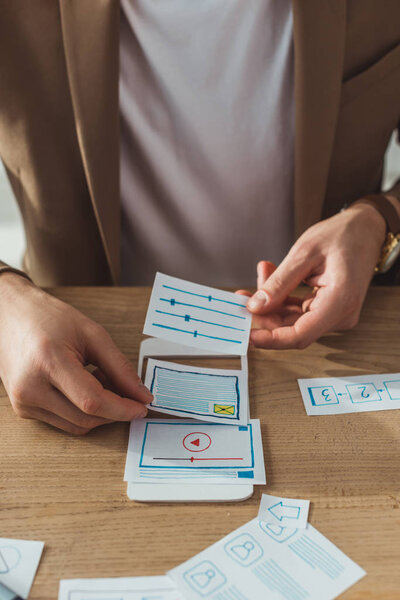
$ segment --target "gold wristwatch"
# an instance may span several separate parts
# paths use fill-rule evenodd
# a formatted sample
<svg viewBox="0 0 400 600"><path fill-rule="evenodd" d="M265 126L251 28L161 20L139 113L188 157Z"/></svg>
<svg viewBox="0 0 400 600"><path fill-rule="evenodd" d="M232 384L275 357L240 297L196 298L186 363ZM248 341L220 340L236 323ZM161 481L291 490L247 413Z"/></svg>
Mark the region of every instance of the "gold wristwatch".
<svg viewBox="0 0 400 600"><path fill-rule="evenodd" d="M382 216L386 223L386 238L381 251L381 255L375 269L375 273L383 274L389 271L400 255L400 217L392 203L386 196L377 194L372 194L366 196L359 200L353 203L353 205L360 203L371 204ZM394 198L394 202L398 202L398 200Z"/></svg>

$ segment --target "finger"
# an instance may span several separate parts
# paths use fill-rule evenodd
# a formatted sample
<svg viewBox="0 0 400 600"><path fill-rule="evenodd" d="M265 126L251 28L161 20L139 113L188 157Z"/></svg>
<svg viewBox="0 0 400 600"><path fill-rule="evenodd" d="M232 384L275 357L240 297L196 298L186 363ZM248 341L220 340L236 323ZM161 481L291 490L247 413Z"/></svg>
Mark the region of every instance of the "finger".
<svg viewBox="0 0 400 600"><path fill-rule="evenodd" d="M252 295L252 293L250 291L242 289L235 291L235 294L242 295L249 297L253 296Z"/></svg>
<svg viewBox="0 0 400 600"><path fill-rule="evenodd" d="M258 347L273 349L305 348L313 342L317 340L322 334L327 333L333 329L337 321L337 315L342 313L338 304L337 294L326 288L322 288L319 292L318 303L313 302L313 310L302 314L292 326L285 326L271 330L253 330L251 333L251 343Z"/></svg>
<svg viewBox="0 0 400 600"><path fill-rule="evenodd" d="M269 277L262 286L252 297L247 304L248 309L255 314L262 314L275 308L284 302L287 297L306 277L314 268L316 259L313 260L304 258L304 254L296 254L291 252L274 272Z"/></svg>
<svg viewBox="0 0 400 600"><path fill-rule="evenodd" d="M33 409L42 409L54 414L76 426L87 429L91 429L98 426L112 422L107 419L95 416L87 415L73 404L58 390L49 385L42 385L35 389L35 395L32 401L32 405ZM40 401L36 403L36 397Z"/></svg>
<svg viewBox="0 0 400 600"><path fill-rule="evenodd" d="M103 373L112 383L115 389L122 395L136 400L145 404L149 404L153 399L152 394L143 383L130 362L126 357L116 346L111 338L102 327L95 324L91 327L86 337L86 358L95 365L99 367Z"/></svg>
<svg viewBox="0 0 400 600"><path fill-rule="evenodd" d="M128 421L146 416L147 412L147 408L140 402L116 394L104 388L98 380L82 366L76 358L70 356L68 360L64 361L63 367L58 369L56 377L52 377L51 383L78 408L87 415L92 415L113 421Z"/></svg>
<svg viewBox="0 0 400 600"><path fill-rule="evenodd" d="M83 435L89 432L89 428L81 427L70 422L44 409L36 408L31 411L32 418L36 419L72 435Z"/></svg>
<svg viewBox="0 0 400 600"><path fill-rule="evenodd" d="M257 289L261 289L267 280L277 268L275 264L269 261L260 261L257 265Z"/></svg>

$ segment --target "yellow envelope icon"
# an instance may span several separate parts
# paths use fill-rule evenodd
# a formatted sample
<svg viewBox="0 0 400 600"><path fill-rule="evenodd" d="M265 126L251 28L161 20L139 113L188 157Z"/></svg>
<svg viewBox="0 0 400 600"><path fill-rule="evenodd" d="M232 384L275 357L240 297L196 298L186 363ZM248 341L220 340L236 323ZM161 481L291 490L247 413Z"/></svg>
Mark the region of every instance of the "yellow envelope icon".
<svg viewBox="0 0 400 600"><path fill-rule="evenodd" d="M214 407L214 413L217 414L234 415L235 413L235 405L223 405L215 404Z"/></svg>

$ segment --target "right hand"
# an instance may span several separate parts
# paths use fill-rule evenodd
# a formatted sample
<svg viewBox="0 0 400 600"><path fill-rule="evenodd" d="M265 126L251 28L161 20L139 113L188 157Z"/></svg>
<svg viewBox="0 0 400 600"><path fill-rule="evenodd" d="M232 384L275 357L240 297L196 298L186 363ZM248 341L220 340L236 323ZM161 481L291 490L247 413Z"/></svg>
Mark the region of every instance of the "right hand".
<svg viewBox="0 0 400 600"><path fill-rule="evenodd" d="M72 307L44 292L19 275L11 273L2 273L0 277L0 375L16 414L23 418L40 420L72 434L81 435L98 426L115 421L128 421L147 415L146 405L152 401L152 394L143 384L128 360L118 349L107 332L99 325ZM84 368L89 364L97 366L93 374Z"/></svg>

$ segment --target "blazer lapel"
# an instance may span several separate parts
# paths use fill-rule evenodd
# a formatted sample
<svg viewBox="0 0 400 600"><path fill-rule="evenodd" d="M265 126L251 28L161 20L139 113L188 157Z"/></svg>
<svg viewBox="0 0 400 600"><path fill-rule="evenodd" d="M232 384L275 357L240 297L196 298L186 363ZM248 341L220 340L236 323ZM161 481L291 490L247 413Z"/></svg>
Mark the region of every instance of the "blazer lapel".
<svg viewBox="0 0 400 600"><path fill-rule="evenodd" d="M295 145L295 220L296 236L300 235L307 227L320 220L321 216L339 108L345 47L346 19L346 0L293 0L295 65L296 140Z"/></svg>
<svg viewBox="0 0 400 600"><path fill-rule="evenodd" d="M120 208L119 179L119 102L118 97L119 75L119 0L59 0L63 40L69 81L78 139L90 195L113 281L117 283L119 278Z"/></svg>

